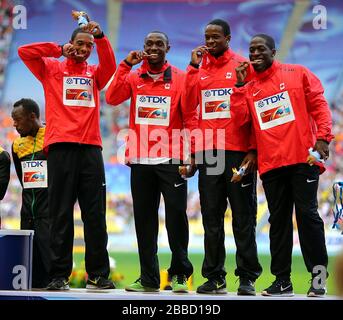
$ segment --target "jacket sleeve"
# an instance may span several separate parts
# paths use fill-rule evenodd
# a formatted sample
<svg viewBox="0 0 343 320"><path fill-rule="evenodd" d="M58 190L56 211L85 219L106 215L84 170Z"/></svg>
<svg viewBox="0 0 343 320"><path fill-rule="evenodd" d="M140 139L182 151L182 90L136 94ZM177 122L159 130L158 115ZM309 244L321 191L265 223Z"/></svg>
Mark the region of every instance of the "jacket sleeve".
<svg viewBox="0 0 343 320"><path fill-rule="evenodd" d="M35 76L41 82L46 72L46 67L48 62L48 58L59 58L62 54L62 49L58 44L50 42L45 43L35 43L22 46L18 48L18 54L21 59L28 68Z"/></svg>
<svg viewBox="0 0 343 320"><path fill-rule="evenodd" d="M112 81L109 86L106 92L106 102L114 106L118 105L131 97L132 91L130 81L130 75L131 67L122 61L119 65L117 70Z"/></svg>
<svg viewBox="0 0 343 320"><path fill-rule="evenodd" d="M334 137L332 134L332 117L330 109L328 104L324 96L324 90L320 81L312 72L305 68L304 67L303 78L303 86L306 99L307 109L311 116L314 120L316 124L317 129L316 138L324 140L330 142Z"/></svg>
<svg viewBox="0 0 343 320"><path fill-rule="evenodd" d="M108 39L105 35L102 39L95 39L99 62L95 72L95 77L99 90L103 89L107 84L115 72L116 70L116 62L114 52Z"/></svg>
<svg viewBox="0 0 343 320"><path fill-rule="evenodd" d="M186 128L191 130L198 128L199 117L197 108L199 103L199 86L198 82L199 76L199 69L189 65L186 74L184 84L184 88L182 91L181 101L182 107L182 112L184 116L185 124Z"/></svg>
<svg viewBox="0 0 343 320"><path fill-rule="evenodd" d="M198 128L199 117L198 116L197 108L189 108L188 100L186 96L186 76L185 74L182 78L182 82L180 87L181 93L181 99L180 103L181 105L181 110L183 122L183 127L186 129L185 134L185 139L188 141L189 151L192 154L196 153L195 152L195 147L196 131L193 131Z"/></svg>
<svg viewBox="0 0 343 320"><path fill-rule="evenodd" d="M233 88L233 92L230 97L230 110L232 114L232 115L235 119L240 125L244 125L247 123L251 122L251 116L249 108L249 91L247 87L247 84L243 87L237 88Z"/></svg>
<svg viewBox="0 0 343 320"><path fill-rule="evenodd" d="M255 133L252 122L250 124L250 130L249 143L248 150L257 150L257 145Z"/></svg>
<svg viewBox="0 0 343 320"><path fill-rule="evenodd" d="M0 154L0 199L1 201L4 197L9 183L10 177L10 167L11 161L8 152L4 151L3 150Z"/></svg>
<svg viewBox="0 0 343 320"><path fill-rule="evenodd" d="M257 147L256 142L256 138L252 120L249 108L249 94L248 85L238 88L235 87L231 96L230 97L230 108L232 116L235 120L238 123L242 126L245 125L250 124L250 132L249 139L248 150L256 150Z"/></svg>
<svg viewBox="0 0 343 320"><path fill-rule="evenodd" d="M198 111L199 97L198 98L199 90L199 83L198 85L199 77L199 69L189 65L187 69L182 92L181 99L182 112L184 121L184 125L186 129L188 129L191 134L187 139L190 147L191 154L194 154L196 150L195 149L196 130L199 126L199 115Z"/></svg>
<svg viewBox="0 0 343 320"><path fill-rule="evenodd" d="M12 157L14 165L18 179L21 185L23 186L22 179L22 171L21 162L18 156L14 151L14 145L12 145Z"/></svg>

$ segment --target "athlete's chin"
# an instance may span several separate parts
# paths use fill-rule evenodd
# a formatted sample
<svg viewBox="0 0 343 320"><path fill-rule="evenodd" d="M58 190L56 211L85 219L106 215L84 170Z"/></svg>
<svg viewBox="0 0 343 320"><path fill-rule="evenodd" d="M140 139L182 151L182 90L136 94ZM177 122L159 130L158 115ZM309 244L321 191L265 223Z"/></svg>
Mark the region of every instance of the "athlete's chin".
<svg viewBox="0 0 343 320"><path fill-rule="evenodd" d="M85 62L88 58L90 56L77 56L75 58L74 56L74 60L77 62L75 63L81 63Z"/></svg>
<svg viewBox="0 0 343 320"><path fill-rule="evenodd" d="M156 65L160 64L163 60L160 58L152 58L148 59L149 64L152 65Z"/></svg>
<svg viewBox="0 0 343 320"><path fill-rule="evenodd" d="M254 70L257 72L261 72L265 70L266 68L267 67L263 64L256 64L254 65L253 66Z"/></svg>

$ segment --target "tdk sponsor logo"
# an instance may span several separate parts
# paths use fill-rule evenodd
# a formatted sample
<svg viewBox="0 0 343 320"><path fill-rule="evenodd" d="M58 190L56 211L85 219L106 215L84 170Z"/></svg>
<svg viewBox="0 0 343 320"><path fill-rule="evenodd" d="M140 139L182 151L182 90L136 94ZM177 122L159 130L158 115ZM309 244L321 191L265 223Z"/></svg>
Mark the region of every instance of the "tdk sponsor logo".
<svg viewBox="0 0 343 320"><path fill-rule="evenodd" d="M162 103L166 104L167 103L166 99L168 98L166 97L154 96L143 96L139 98L140 102L145 102L147 101L149 103Z"/></svg>
<svg viewBox="0 0 343 320"><path fill-rule="evenodd" d="M23 168L34 168L43 167L43 161L27 161L23 163Z"/></svg>
<svg viewBox="0 0 343 320"><path fill-rule="evenodd" d="M205 97L216 96L224 96L231 95L232 93L232 89L210 89L212 90L208 90L204 92Z"/></svg>
<svg viewBox="0 0 343 320"><path fill-rule="evenodd" d="M73 77L74 78L67 78L66 80L67 84L86 85L87 85L91 86L91 79L89 79Z"/></svg>
<svg viewBox="0 0 343 320"><path fill-rule="evenodd" d="M287 99L283 96L285 92L282 92L282 93L269 97L259 101L258 103L258 107L263 107L265 105L269 105L269 104L278 102L282 100L283 100Z"/></svg>

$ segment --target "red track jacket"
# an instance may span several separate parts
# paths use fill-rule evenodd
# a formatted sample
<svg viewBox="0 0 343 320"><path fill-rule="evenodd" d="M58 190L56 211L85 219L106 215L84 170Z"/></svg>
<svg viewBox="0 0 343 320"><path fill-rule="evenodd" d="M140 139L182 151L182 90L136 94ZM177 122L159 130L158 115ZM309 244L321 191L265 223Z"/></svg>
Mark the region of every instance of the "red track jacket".
<svg viewBox="0 0 343 320"><path fill-rule="evenodd" d="M133 158L143 158L164 157L169 158L184 159L188 151L183 149L183 138L177 135L185 128L190 128L192 119L196 113L183 113L184 109L181 105L181 93L184 86L184 72L173 66L166 63L162 69L164 75L155 82L147 73L148 69L147 62L145 62L137 69L131 72L131 67L123 61L119 65L115 76L106 93L106 102L112 105L118 105L131 97L129 127L130 129L127 144L126 153L126 160L129 161Z"/></svg>
<svg viewBox="0 0 343 320"><path fill-rule="evenodd" d="M201 67L198 69L190 65L187 69L185 85L185 90L182 100L188 111L193 113L198 107L199 119L199 123L193 123L193 129L199 128L202 133L202 138L198 138L192 146L192 152L215 149L219 149L245 152L256 147L250 144L251 127L248 123L242 126L241 122L236 118L242 115L231 111L231 103L230 98L234 86L237 81L236 76L235 69L241 62L247 60L229 49L224 54L217 59L210 55L206 55L203 60Z"/></svg>
<svg viewBox="0 0 343 320"><path fill-rule="evenodd" d="M71 59L66 59L61 62L52 58L59 58L61 55L61 47L54 43L35 43L19 47L18 52L19 56L30 70L42 84L44 89L46 104L46 130L44 148L56 142L70 142L95 145L101 146L100 123L100 105L99 92L107 83L116 70L116 64L114 54L107 37L99 39L95 39L99 61L99 65L88 65L87 62L80 63L76 63Z"/></svg>
<svg viewBox="0 0 343 320"><path fill-rule="evenodd" d="M299 163L306 163L309 148L314 146L317 139L322 139L329 142L334 138L331 133L332 123L331 115L328 104L323 95L324 90L319 79L305 67L298 65L284 64L274 61L271 67L261 73L255 73L255 79L239 89L235 88L231 98L233 106L238 112L246 112L245 121L252 121L256 138L258 158L258 168L260 175L272 169Z"/></svg>

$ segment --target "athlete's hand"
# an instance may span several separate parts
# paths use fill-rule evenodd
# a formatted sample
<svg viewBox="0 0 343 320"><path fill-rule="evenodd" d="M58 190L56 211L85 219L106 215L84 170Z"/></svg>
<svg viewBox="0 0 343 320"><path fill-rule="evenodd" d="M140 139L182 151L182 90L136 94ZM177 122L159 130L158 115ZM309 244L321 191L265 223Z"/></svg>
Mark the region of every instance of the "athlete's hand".
<svg viewBox="0 0 343 320"><path fill-rule="evenodd" d="M136 50L134 51L130 51L130 52L126 58L125 60L132 65L135 65L139 63L144 59L146 59L150 57L154 57L158 55L156 54L150 54L150 55L145 52L146 51L140 51Z"/></svg>
<svg viewBox="0 0 343 320"><path fill-rule="evenodd" d="M187 178L194 176L197 170L197 166L195 162L195 158L193 157L191 157L191 164L179 166L179 173L184 179Z"/></svg>
<svg viewBox="0 0 343 320"><path fill-rule="evenodd" d="M240 63L240 65L236 68L235 68L237 80L238 83L242 83L246 81L245 80L247 76L249 66L249 62L245 62L247 61Z"/></svg>
<svg viewBox="0 0 343 320"><path fill-rule="evenodd" d="M90 33L94 36L97 37L97 36L101 36L102 32L102 30L99 24L100 23L98 23L94 21L90 21L88 24L81 27L84 31Z"/></svg>
<svg viewBox="0 0 343 320"><path fill-rule="evenodd" d="M208 52L208 48L206 46L202 45L203 46L196 47L196 48L192 50L191 59L191 63L199 65L201 62L203 58L203 56L207 54Z"/></svg>
<svg viewBox="0 0 343 320"><path fill-rule="evenodd" d="M318 152L321 156L321 157L325 162L329 157L329 143L323 140L317 140L313 149L314 150L318 151Z"/></svg>
<svg viewBox="0 0 343 320"><path fill-rule="evenodd" d="M250 150L246 155L243 160L240 166L241 167L246 166L246 173L250 173L256 171L257 169L257 154L255 150Z"/></svg>
<svg viewBox="0 0 343 320"><path fill-rule="evenodd" d="M71 43L67 43L63 45L62 54L63 56L67 58L71 58L75 56L76 54L76 50L72 44Z"/></svg>

